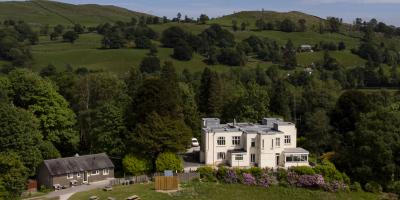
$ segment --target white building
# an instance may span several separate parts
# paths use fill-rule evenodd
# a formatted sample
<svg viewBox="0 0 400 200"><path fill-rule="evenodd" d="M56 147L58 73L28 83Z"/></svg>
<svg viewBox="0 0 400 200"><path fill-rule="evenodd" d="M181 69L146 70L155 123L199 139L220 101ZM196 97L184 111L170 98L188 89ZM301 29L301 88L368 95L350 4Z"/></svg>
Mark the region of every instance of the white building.
<svg viewBox="0 0 400 200"><path fill-rule="evenodd" d="M272 168L298 166L308 166L308 156L309 152L296 146L297 130L294 123L289 122L285 122L281 119L273 118L263 118L262 124L242 123L236 123L220 124L219 118L204 118L202 126L200 161L208 165L226 164L235 167L244 167L257 166L263 168L267 167Z"/></svg>

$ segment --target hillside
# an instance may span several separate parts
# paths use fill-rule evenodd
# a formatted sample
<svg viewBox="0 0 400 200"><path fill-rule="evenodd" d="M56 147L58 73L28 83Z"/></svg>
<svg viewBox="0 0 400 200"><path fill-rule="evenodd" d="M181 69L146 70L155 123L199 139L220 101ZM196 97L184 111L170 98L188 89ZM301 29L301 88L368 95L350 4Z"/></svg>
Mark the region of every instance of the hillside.
<svg viewBox="0 0 400 200"><path fill-rule="evenodd" d="M237 20L239 24L243 22L248 22L251 28L255 28L255 21L260 18L267 22L275 23L277 21L281 21L286 18L296 22L301 19L305 19L307 27L310 28L317 27L321 21L325 21L322 18L315 16L296 11L286 12L264 11L242 11L229 15L223 16L210 21L210 23L218 23L225 26L232 26L232 20Z"/></svg>
<svg viewBox="0 0 400 200"><path fill-rule="evenodd" d="M70 25L75 23L79 23L87 26L91 25L92 26L105 22L114 22L119 20L126 21L130 20L130 18L145 15L147 14L131 11L130 10L114 6L105 6L92 4L76 5L52 1L38 0L34 0L32 1L16 1L0 2L0 20L2 21L7 19L22 20L34 25L41 25L45 24L54 25L59 24L66 25Z"/></svg>

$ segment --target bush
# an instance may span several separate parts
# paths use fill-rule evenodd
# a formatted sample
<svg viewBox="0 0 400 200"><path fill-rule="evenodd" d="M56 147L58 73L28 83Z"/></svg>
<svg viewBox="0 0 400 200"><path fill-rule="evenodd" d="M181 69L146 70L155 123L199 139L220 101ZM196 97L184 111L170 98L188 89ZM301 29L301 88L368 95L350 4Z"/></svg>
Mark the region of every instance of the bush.
<svg viewBox="0 0 400 200"><path fill-rule="evenodd" d="M381 185L375 182L371 181L371 182L366 183L364 187L365 191L373 193L380 193L382 192L382 188Z"/></svg>
<svg viewBox="0 0 400 200"><path fill-rule="evenodd" d="M344 191L348 191L348 189L346 185L343 183L335 180L331 182L324 185L324 187L325 191L334 192Z"/></svg>
<svg viewBox="0 0 400 200"><path fill-rule="evenodd" d="M228 171L228 169L226 167L222 166L220 167L219 167L216 173L216 176L218 180L224 180L225 177Z"/></svg>
<svg viewBox="0 0 400 200"><path fill-rule="evenodd" d="M358 192L363 191L360 183L359 182L355 182L351 185L350 186L350 190L353 191Z"/></svg>
<svg viewBox="0 0 400 200"><path fill-rule="evenodd" d="M273 181L273 177L269 174L267 172L263 172L265 173L262 173L258 180L258 185L264 187L270 187L268 186L272 185Z"/></svg>
<svg viewBox="0 0 400 200"><path fill-rule="evenodd" d="M175 46L174 49L173 57L176 59L180 60L187 61L191 60L193 55L193 51L191 47L186 43L183 43L183 44Z"/></svg>
<svg viewBox="0 0 400 200"><path fill-rule="evenodd" d="M276 173L276 178L277 176L278 181L282 182L286 182L287 176L287 171L283 169L279 168Z"/></svg>
<svg viewBox="0 0 400 200"><path fill-rule="evenodd" d="M135 42L136 48L143 49L149 49L152 45L152 43L150 39L146 37L139 37L135 39Z"/></svg>
<svg viewBox="0 0 400 200"><path fill-rule="evenodd" d="M315 173L317 174L321 174L327 182L332 182L330 181L336 180L342 182L343 182L343 178L342 173L337 170L333 163L329 162L328 160L324 159L321 164L317 165L314 169Z"/></svg>
<svg viewBox="0 0 400 200"><path fill-rule="evenodd" d="M318 174L313 174L315 175L301 175L298 177L297 184L295 184L299 187L318 188L322 187L326 184L325 183L323 176Z"/></svg>
<svg viewBox="0 0 400 200"><path fill-rule="evenodd" d="M230 169L226 174L225 179L224 177L224 182L227 183L237 183L238 181L239 180L237 175L235 171Z"/></svg>
<svg viewBox="0 0 400 200"><path fill-rule="evenodd" d="M248 173L243 173L242 176L242 183L246 185L256 185L257 181L256 183L256 179L252 174Z"/></svg>
<svg viewBox="0 0 400 200"><path fill-rule="evenodd" d="M391 183L388 185L388 191L395 193L399 195L400 195L400 181L396 181Z"/></svg>
<svg viewBox="0 0 400 200"><path fill-rule="evenodd" d="M63 40L66 42L75 43L73 42L79 38L78 32L77 34L75 31L67 31L67 32L63 34Z"/></svg>
<svg viewBox="0 0 400 200"><path fill-rule="evenodd" d="M201 176L202 180L209 182L216 182L217 180L217 179L214 175L214 170L213 168L208 166L203 166L205 167L199 167L197 170L198 173L200 173L200 178Z"/></svg>
<svg viewBox="0 0 400 200"><path fill-rule="evenodd" d="M263 175L263 170L261 168L255 167L253 167L251 168L247 171L253 175L253 176L257 178L261 177L262 173Z"/></svg>
<svg viewBox="0 0 400 200"><path fill-rule="evenodd" d="M166 152L158 155L156 161L156 169L158 172L162 172L166 170L182 171L183 169L182 161L180 157L173 153L167 152Z"/></svg>
<svg viewBox="0 0 400 200"><path fill-rule="evenodd" d="M300 175L314 175L315 173L314 169L310 167L306 166L295 166L297 167L293 167L289 169L295 172Z"/></svg>
<svg viewBox="0 0 400 200"><path fill-rule="evenodd" d="M217 57L218 62L224 64L231 66L242 66L246 64L246 55L245 57L244 53L240 52L236 49L232 48L222 48L220 53Z"/></svg>
<svg viewBox="0 0 400 200"><path fill-rule="evenodd" d="M140 66L140 70L141 72L152 73L157 72L155 71L160 71L161 69L160 59L158 57L154 56L148 56L142 59Z"/></svg>
<svg viewBox="0 0 400 200"><path fill-rule="evenodd" d="M152 171L152 166L151 161L144 159L134 155L127 155L123 158L122 163L124 171L124 172L130 175L140 175L148 173Z"/></svg>

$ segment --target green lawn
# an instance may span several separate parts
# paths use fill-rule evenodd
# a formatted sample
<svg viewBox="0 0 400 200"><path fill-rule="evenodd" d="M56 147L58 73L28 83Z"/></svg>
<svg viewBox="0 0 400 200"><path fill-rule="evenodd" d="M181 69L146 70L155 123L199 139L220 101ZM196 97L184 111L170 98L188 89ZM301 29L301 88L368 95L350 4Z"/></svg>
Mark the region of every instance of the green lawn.
<svg viewBox="0 0 400 200"><path fill-rule="evenodd" d="M365 65L366 61L358 56L353 54L349 51L331 51L330 54L333 57L342 65L346 67L355 67ZM304 66L308 66L312 63L320 62L323 58L324 51L319 51L321 52L313 52L301 53L297 54L297 58L298 64Z"/></svg>
<svg viewBox="0 0 400 200"><path fill-rule="evenodd" d="M125 186L118 186L113 188L113 191L107 192L98 189L86 192L77 193L70 198L70 200L84 200L93 195L100 197L100 199L105 199L108 197L114 197L118 199L123 199L132 195L138 195L143 200L185 200L189 199L210 200L264 200L300 200L317 199L330 200L348 200L355 200L362 199L369 200L378 199L379 196L371 193L359 192L337 193L330 193L317 190L312 190L297 188L289 188L274 186L275 187L266 188L240 185L236 184L232 185L209 183L199 183L199 182L184 186L180 192L169 194L155 192L152 184Z"/></svg>

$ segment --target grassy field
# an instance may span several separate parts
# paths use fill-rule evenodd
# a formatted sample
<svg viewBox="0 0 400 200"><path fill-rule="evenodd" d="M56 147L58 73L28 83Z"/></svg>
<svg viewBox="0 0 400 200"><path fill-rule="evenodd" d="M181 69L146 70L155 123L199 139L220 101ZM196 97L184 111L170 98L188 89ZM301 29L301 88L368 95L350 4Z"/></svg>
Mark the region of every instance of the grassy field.
<svg viewBox="0 0 400 200"><path fill-rule="evenodd" d="M70 200L81 200L88 199L90 196L95 195L102 199L107 199L107 197L114 197L118 199L124 199L129 196L133 195L137 195L144 200L185 200L189 199L210 200L280 200L307 200L311 199L316 200L322 199L325 200L357 200L361 199L368 200L378 199L380 197L374 194L362 192L334 193L330 193L317 190L312 190L297 188L273 187L267 188L239 185L230 185L211 183L192 183L192 184L184 186L181 191L171 194L159 193L155 191L153 185L151 184L123 186L114 187L112 192L106 192L99 189L86 192L77 193L70 198Z"/></svg>
<svg viewBox="0 0 400 200"><path fill-rule="evenodd" d="M74 23L79 23L88 26L96 26L100 23L109 22L114 22L120 20L127 21L136 16L146 15L147 14L131 11L126 9L113 6L103 6L91 4L81 5L77 5L62 3L53 1L37 0L32 1L18 1L0 2L0 20L2 21L6 19L23 20L34 25L41 25L45 24L56 25L56 24L71 25Z"/></svg>

